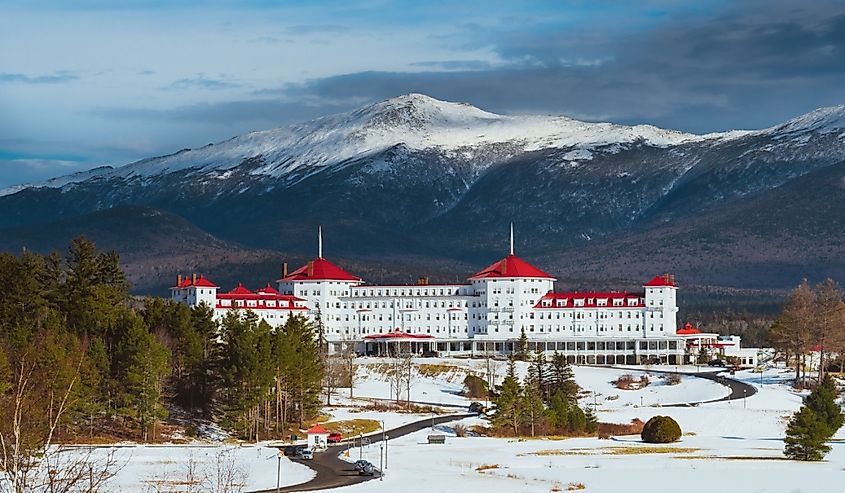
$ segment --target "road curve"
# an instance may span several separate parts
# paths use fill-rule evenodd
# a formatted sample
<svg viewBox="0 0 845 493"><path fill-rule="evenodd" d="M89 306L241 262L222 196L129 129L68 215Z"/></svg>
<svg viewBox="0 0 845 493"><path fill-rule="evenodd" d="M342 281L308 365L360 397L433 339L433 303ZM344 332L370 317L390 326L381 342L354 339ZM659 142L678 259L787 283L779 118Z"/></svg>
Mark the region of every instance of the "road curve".
<svg viewBox="0 0 845 493"><path fill-rule="evenodd" d="M307 466L316 471L316 476L310 481L296 485L288 486L279 489L278 492L302 492L335 488L360 483L378 476L362 476L357 473L352 464L341 459L338 454L346 447L351 446L355 447L360 446L360 438L354 438L339 444L330 446L327 450L314 455L314 459L309 461L303 461L296 459L290 459ZM422 430L435 424L440 424L474 416L477 414L459 414L443 415L411 423L386 431L387 435L392 439L404 436L414 432ZM381 434L377 433L365 437L371 444L381 442ZM250 493L276 493L276 488L260 490Z"/></svg>

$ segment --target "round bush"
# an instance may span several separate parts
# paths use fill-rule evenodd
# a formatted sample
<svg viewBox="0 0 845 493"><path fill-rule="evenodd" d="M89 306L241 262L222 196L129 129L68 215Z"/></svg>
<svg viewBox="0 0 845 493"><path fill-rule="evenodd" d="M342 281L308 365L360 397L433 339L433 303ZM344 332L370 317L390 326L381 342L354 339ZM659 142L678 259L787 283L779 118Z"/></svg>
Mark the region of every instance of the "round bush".
<svg viewBox="0 0 845 493"><path fill-rule="evenodd" d="M674 419L668 416L654 416L645 424L641 434L641 439L647 443L669 443L674 442L680 439L682 433L679 425Z"/></svg>

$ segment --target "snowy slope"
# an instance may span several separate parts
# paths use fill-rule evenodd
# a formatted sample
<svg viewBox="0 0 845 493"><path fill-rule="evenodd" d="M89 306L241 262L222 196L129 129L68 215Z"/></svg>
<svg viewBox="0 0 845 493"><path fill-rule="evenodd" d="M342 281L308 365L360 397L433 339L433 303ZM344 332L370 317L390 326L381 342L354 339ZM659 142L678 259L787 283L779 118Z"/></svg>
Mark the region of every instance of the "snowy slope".
<svg viewBox="0 0 845 493"><path fill-rule="evenodd" d="M216 178L224 180L230 176L225 172L236 167L248 159L261 156L265 164L251 171L252 175L283 178L297 171L298 180L322 168L340 165L346 161L376 153L400 144L414 150L437 149L449 153L473 153L469 148L497 144L508 144L511 153L548 149L578 147L579 158L590 158L587 150L602 146L631 144L639 141L659 148L687 142L721 138L721 133L701 136L646 125L628 126L605 123L588 123L560 116L507 116L490 113L468 104L440 101L421 94L410 94L367 106L355 111L325 117L305 123L270 130L254 132L197 149L183 150L171 155L143 160L117 168L105 167L58 178L34 185L54 188L98 178L146 178L187 170L205 173L216 171ZM0 196L20 191L21 185L0 190Z"/></svg>

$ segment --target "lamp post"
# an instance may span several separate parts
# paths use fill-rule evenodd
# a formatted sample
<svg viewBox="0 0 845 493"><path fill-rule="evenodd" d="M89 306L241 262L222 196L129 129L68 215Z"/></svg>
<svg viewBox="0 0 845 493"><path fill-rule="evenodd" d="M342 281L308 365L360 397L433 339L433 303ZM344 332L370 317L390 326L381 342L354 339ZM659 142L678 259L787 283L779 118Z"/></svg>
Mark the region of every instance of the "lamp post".
<svg viewBox="0 0 845 493"><path fill-rule="evenodd" d="M362 432L359 436L359 459L362 460L363 460L363 434Z"/></svg>
<svg viewBox="0 0 845 493"><path fill-rule="evenodd" d="M380 481L383 481L384 473L384 459L383 454L384 449L384 445L383 441L380 445L380 472L379 477L380 475Z"/></svg>
<svg viewBox="0 0 845 493"><path fill-rule="evenodd" d="M385 450L384 467L386 470L387 466L386 448L387 446L386 440L387 438L385 432L385 424L384 420L381 420L382 430L382 442L384 445Z"/></svg>
<svg viewBox="0 0 845 493"><path fill-rule="evenodd" d="M284 452L280 450L277 457L277 478L276 493L279 493L280 489L280 476L281 464L281 460L283 453Z"/></svg>
<svg viewBox="0 0 845 493"><path fill-rule="evenodd" d="M747 406L746 401L747 393L747 389L744 388L743 391L743 404L744 410Z"/></svg>

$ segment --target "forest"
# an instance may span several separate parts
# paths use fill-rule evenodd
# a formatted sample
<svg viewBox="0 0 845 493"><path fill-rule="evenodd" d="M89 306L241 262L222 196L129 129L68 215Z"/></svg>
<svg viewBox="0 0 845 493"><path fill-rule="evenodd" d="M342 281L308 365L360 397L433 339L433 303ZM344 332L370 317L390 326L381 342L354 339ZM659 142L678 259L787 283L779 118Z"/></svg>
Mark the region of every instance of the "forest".
<svg viewBox="0 0 845 493"><path fill-rule="evenodd" d="M232 311L219 324L212 319L212 310L204 305L195 309L158 298L133 298L116 251L99 251L93 243L81 236L71 241L66 254L43 255L25 251L18 256L0 252L0 283L4 290L0 302L0 418L0 470L13 471L37 451L52 443L112 441L126 439L151 442L159 439L165 418L172 412L187 425L188 434L196 431L190 423L213 422L223 427L229 434L249 441L284 435L317 414L325 363L313 326L302 317L293 317L276 331L250 312Z"/></svg>

